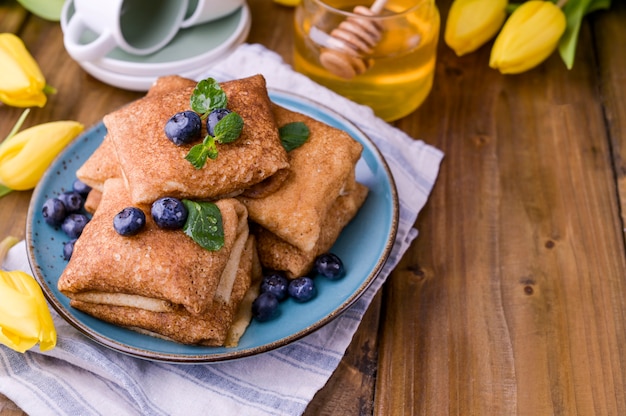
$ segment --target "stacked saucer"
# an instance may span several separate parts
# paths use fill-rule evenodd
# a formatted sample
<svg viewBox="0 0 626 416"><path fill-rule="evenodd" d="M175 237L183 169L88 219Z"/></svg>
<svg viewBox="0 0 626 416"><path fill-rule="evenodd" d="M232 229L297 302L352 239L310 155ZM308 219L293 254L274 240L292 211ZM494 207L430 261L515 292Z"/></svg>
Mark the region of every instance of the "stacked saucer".
<svg viewBox="0 0 626 416"><path fill-rule="evenodd" d="M194 79L225 57L246 40L250 29L251 19L248 5L245 4L230 14L217 20L183 29L163 48L149 55L141 56L128 53L116 47L103 57L92 61L76 61L84 70L98 80L116 87L134 91L147 91L158 77L168 75L178 75ZM72 0L67 0L63 8L60 21L64 33L75 12ZM97 37L94 33L86 31L81 40L87 43Z"/></svg>

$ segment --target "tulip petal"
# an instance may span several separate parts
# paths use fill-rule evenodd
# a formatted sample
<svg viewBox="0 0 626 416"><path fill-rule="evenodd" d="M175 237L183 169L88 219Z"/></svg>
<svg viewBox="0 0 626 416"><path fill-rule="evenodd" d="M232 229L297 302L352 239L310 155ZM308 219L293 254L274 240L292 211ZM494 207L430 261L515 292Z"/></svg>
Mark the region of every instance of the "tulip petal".
<svg viewBox="0 0 626 416"><path fill-rule="evenodd" d="M45 79L37 63L30 54L23 43L20 38L11 33L0 33L0 67L3 68L3 73L0 79L0 101L12 106L21 107L37 106L41 107L45 105L47 98L43 91L46 85Z"/></svg>
<svg viewBox="0 0 626 416"><path fill-rule="evenodd" d="M507 0L455 0L450 9L447 20L444 35L444 40L448 46L452 48L458 56L473 52L493 37L494 37L502 25L506 17Z"/></svg>
<svg viewBox="0 0 626 416"><path fill-rule="evenodd" d="M511 74L523 72L536 66L545 60L556 48L560 39L564 32L566 24L565 17L561 9L554 4L547 1L532 0L524 3L516 9L506 22L496 40L492 49L489 66L502 72Z"/></svg>
<svg viewBox="0 0 626 416"><path fill-rule="evenodd" d="M52 318L42 291L33 277L21 271L0 271L0 343L5 345L19 352L25 352L39 342L41 351L49 350L56 345L56 332Z"/></svg>
<svg viewBox="0 0 626 416"><path fill-rule="evenodd" d="M34 188L41 177L52 161L61 150L83 130L83 124L73 121L56 121L38 125L21 131L11 138L7 143L0 146L0 182L11 189L18 190L26 190Z"/></svg>

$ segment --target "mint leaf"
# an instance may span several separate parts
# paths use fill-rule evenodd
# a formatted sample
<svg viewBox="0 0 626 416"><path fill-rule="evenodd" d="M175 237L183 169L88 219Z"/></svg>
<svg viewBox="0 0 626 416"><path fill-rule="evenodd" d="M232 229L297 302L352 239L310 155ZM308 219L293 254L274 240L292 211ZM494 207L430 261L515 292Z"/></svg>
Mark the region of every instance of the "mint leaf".
<svg viewBox="0 0 626 416"><path fill-rule="evenodd" d="M196 169L201 169L205 165L207 158L215 159L217 156L217 150L216 150L213 142L213 148L209 145L202 143L193 146L185 157L185 159L191 163Z"/></svg>
<svg viewBox="0 0 626 416"><path fill-rule="evenodd" d="M211 110L218 108L225 108L227 104L227 98L225 93L217 81L212 78L208 78L200 81L195 88L190 99L190 103L192 110L200 114L202 118L205 118Z"/></svg>
<svg viewBox="0 0 626 416"><path fill-rule="evenodd" d="M242 118L236 113L232 112L220 120L216 125L214 130L215 136L207 135L201 144L194 145L185 157L196 169L201 169L205 164L208 158L213 160L217 158L218 154L216 143L229 143L234 141L240 136L244 123Z"/></svg>
<svg viewBox="0 0 626 416"><path fill-rule="evenodd" d="M183 229L184 232L203 248L212 251L220 250L224 244L224 234L222 217L219 208L214 203L206 202L200 202L183 199L182 201L188 211L188 217Z"/></svg>
<svg viewBox="0 0 626 416"><path fill-rule="evenodd" d="M207 135L203 141L203 144L205 148L207 156L209 158L213 160L217 158L218 154L218 150L217 150L215 138L209 135Z"/></svg>
<svg viewBox="0 0 626 416"><path fill-rule="evenodd" d="M242 118L236 112L231 112L225 116L216 124L214 129L215 137L216 141L223 143L230 143L236 140L240 135L243 129L244 122Z"/></svg>
<svg viewBox="0 0 626 416"><path fill-rule="evenodd" d="M299 147L307 141L310 134L309 128L302 122L292 122L284 125L279 128L279 134L281 141L281 143L287 152L295 149Z"/></svg>

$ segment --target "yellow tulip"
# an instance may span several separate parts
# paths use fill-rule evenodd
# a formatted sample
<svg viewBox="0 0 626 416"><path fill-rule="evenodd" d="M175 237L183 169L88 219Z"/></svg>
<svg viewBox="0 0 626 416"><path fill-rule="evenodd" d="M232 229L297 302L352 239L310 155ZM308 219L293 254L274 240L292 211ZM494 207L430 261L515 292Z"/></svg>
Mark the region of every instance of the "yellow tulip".
<svg viewBox="0 0 626 416"><path fill-rule="evenodd" d="M520 73L535 67L545 60L557 47L560 39L566 28L566 19L562 10L558 6L548 1L532 0L523 3L513 12L503 27L494 44L491 54L489 65L504 74L513 74Z"/></svg>
<svg viewBox="0 0 626 416"><path fill-rule="evenodd" d="M275 3L285 6L290 7L294 7L299 5L301 1L302 0L274 0Z"/></svg>
<svg viewBox="0 0 626 416"><path fill-rule="evenodd" d="M451 6L448 14L444 36L444 40L447 45L454 50L457 56L461 56L474 51L494 37L506 19L506 9L508 2L507 0L455 0Z"/></svg>
<svg viewBox="0 0 626 416"><path fill-rule="evenodd" d="M75 121L55 121L34 126L24 130L8 138L0 144L0 184L14 190L26 190L34 188L48 167L59 152L83 130L83 125Z"/></svg>
<svg viewBox="0 0 626 416"><path fill-rule="evenodd" d="M45 79L37 63L30 54L20 38L11 33L0 33L0 68L2 68L2 75L0 78L0 101L12 106L19 107L28 107L35 106L42 107L46 104L47 98L46 93L54 92L53 88L47 86Z"/></svg>
<svg viewBox="0 0 626 416"><path fill-rule="evenodd" d="M56 346L57 334L46 300L40 287L33 277L23 271L6 271L0 270L0 342L14 350L22 353L31 348L39 342L40 351L48 351ZM13 237L7 237L0 244L0 264L7 250L18 241Z"/></svg>

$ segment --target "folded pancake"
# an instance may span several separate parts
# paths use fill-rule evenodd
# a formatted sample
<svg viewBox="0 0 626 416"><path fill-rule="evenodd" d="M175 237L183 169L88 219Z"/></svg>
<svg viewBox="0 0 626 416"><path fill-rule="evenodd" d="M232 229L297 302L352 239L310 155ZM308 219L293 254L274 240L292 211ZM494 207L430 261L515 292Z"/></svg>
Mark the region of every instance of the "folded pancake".
<svg viewBox="0 0 626 416"><path fill-rule="evenodd" d="M249 299L253 299L258 292L258 285L251 286L251 279L254 273L254 260L255 254L254 239L251 235L246 240L239 262L231 290L227 298L216 296L208 309L200 314L192 314L182 308L164 312L159 312L132 306L122 306L71 300L71 306L98 318L116 325L123 326L141 333L186 344L213 346L223 346L231 347L236 346L251 320Z"/></svg>
<svg viewBox="0 0 626 416"><path fill-rule="evenodd" d="M106 135L103 142L79 169L76 173L77 177L94 189L101 191L104 183L107 179L115 177L122 177L122 174L113 144ZM176 91L178 89L195 87L196 81L175 75L171 75L158 78L147 93L148 96L158 96ZM289 173L287 169L280 169L276 173L260 182L242 191L242 195L254 198L263 197L276 190Z"/></svg>
<svg viewBox="0 0 626 416"><path fill-rule="evenodd" d="M102 194L101 190L96 189L92 189L88 194L85 200L84 209L89 213L93 215L95 212L101 200Z"/></svg>
<svg viewBox="0 0 626 416"><path fill-rule="evenodd" d="M319 246L318 242L324 231L329 214L335 202L354 180L355 166L362 152L362 145L345 132L302 114L288 110L273 104L274 116L279 127L291 122L303 122L308 126L310 133L308 140L301 146L289 152L289 173L278 189L266 196L253 198L244 195L237 198L247 206L250 219L289 244L304 252L313 252Z"/></svg>
<svg viewBox="0 0 626 416"><path fill-rule="evenodd" d="M110 178L121 178L122 174L113 143L109 138L107 133L100 145L76 172L76 177L94 189L101 191L105 181ZM189 79L174 75L158 78L148 91L147 96L157 96L176 91L178 89L195 87L196 82Z"/></svg>
<svg viewBox="0 0 626 416"><path fill-rule="evenodd" d="M115 151L114 145L107 134L100 145L94 152L78 169L76 173L77 178L94 189L102 191L104 183L109 178L122 178L120 166Z"/></svg>
<svg viewBox="0 0 626 416"><path fill-rule="evenodd" d="M176 75L169 75L160 77L152 84L146 95L148 96L159 95L174 92L177 90L191 87L193 88L198 83L194 80Z"/></svg>
<svg viewBox="0 0 626 416"><path fill-rule="evenodd" d="M321 222L323 226L320 231L320 235L312 249L308 250L303 250L287 242L268 230L258 225L253 225L251 232L256 236L258 253L262 265L268 269L284 271L287 277L294 278L305 275L310 271L317 256L329 251L346 225L350 222L364 202L369 192L367 187L355 181L353 176L346 187L330 206Z"/></svg>
<svg viewBox="0 0 626 416"><path fill-rule="evenodd" d="M93 303L135 307L156 312L171 312L185 310L191 314L200 314L212 309L214 298L227 299L232 290L239 261L249 233L245 206L233 198L216 201L222 215L224 231L224 247L217 251L210 251L201 247L181 230L164 230L158 227L151 218L148 207L141 207L146 214L146 226L135 236L123 237L114 230L112 223L114 216L123 209L131 205L129 194L120 178L106 180L98 208L75 245L73 254L58 282L58 289L71 299Z"/></svg>
<svg viewBox="0 0 626 416"><path fill-rule="evenodd" d="M244 126L240 137L232 143L217 145L218 157L214 160L209 159L202 169L196 169L185 158L191 147L199 142L176 147L164 134L164 126L169 119L178 112L190 109L190 98L195 84L187 87L170 89L161 86L163 93L150 94L104 117L104 122L114 146L121 169L134 204L149 203L165 195L180 198L203 199L214 199L239 193L271 176L278 171L289 166L286 152L281 145L264 78L259 75L220 84L228 99L228 108L238 113L244 119ZM173 78L178 88L181 83ZM203 136L207 132L203 126Z"/></svg>

